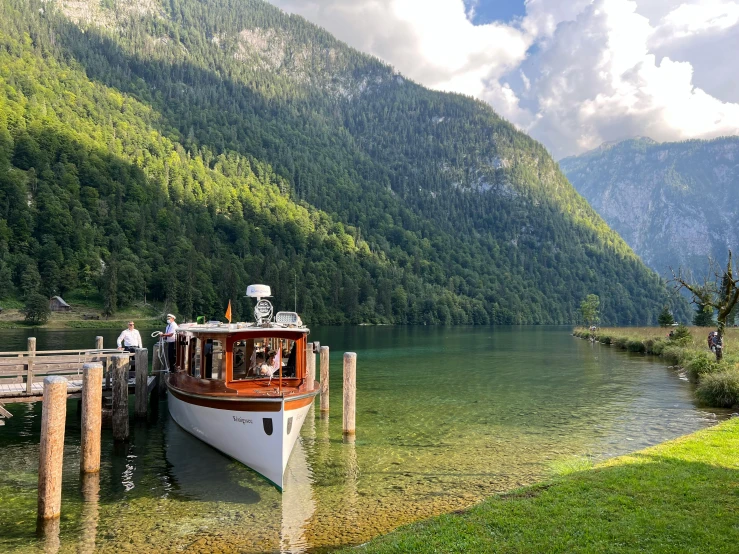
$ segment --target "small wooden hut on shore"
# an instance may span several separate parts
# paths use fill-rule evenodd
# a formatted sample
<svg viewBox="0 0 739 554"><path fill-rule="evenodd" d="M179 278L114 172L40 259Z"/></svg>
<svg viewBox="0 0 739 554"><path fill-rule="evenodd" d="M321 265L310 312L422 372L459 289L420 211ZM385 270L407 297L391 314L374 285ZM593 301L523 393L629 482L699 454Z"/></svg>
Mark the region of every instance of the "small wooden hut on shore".
<svg viewBox="0 0 739 554"><path fill-rule="evenodd" d="M71 306L64 301L60 296L55 296L50 299L49 304L50 311L55 312L67 312L71 310Z"/></svg>

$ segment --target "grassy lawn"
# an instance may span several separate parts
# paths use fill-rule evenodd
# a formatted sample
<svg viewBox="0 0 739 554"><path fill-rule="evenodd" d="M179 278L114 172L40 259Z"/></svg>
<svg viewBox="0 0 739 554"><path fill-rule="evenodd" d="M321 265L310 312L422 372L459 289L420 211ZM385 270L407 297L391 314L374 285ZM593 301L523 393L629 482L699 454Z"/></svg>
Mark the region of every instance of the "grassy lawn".
<svg viewBox="0 0 739 554"><path fill-rule="evenodd" d="M555 478L551 481L493 497L467 510L408 525L359 547L344 551L377 553L394 552L427 552L450 553L484 552L519 553L626 552L673 553L739 553L739 417L719 425L646 450L607 461L590 469Z"/></svg>
<svg viewBox="0 0 739 554"><path fill-rule="evenodd" d="M52 313L48 321L44 325L36 326L27 324L24 320L24 315L18 310L6 308L0 316L0 329L12 329L32 327L51 329L85 328L94 329L124 328L129 320L134 320L138 328L147 328L161 326L164 318L153 316L150 310L138 310L134 309L117 312L108 319L101 315L99 320L93 319L84 319L83 314L78 311Z"/></svg>

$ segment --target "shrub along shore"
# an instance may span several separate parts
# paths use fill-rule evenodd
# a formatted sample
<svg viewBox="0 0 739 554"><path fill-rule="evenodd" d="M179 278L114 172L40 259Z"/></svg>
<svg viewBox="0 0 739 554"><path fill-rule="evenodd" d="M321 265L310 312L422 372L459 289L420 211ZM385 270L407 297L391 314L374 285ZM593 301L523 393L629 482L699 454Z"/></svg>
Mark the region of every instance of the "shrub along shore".
<svg viewBox="0 0 739 554"><path fill-rule="evenodd" d="M739 417L718 425L639 452L605 461L591 469L556 477L549 481L490 498L467 510L411 524L350 550L369 553L464 552L608 552L613 553L642 552L661 553L690 552L713 553L735 552L739 539L739 450Z"/></svg>
<svg viewBox="0 0 739 554"><path fill-rule="evenodd" d="M691 381L697 384L695 394L700 403L706 406L720 408L730 408L739 407L739 329L731 328L726 330L723 340L724 355L722 362L717 362L714 355L707 347L707 335L713 328L680 326L667 328L652 327L644 328L600 328L593 332L585 328L576 328L573 333L577 337L593 340L629 351L660 356L670 365L683 368ZM672 330L674 337L668 337Z"/></svg>

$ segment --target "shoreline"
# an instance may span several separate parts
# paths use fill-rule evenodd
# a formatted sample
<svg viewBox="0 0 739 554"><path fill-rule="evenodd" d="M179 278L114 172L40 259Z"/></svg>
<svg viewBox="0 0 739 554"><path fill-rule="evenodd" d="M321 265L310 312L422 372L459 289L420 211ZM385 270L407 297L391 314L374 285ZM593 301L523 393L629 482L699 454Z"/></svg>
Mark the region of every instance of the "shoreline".
<svg viewBox="0 0 739 554"><path fill-rule="evenodd" d="M707 407L739 410L739 328L727 328L724 337L724 356L720 362L716 361L714 354L709 351L704 338L711 329L707 327L681 327L689 333L684 338L675 340L667 336L667 328L657 327L623 328L600 328L593 332L583 327L573 329L572 336L595 341L635 353L648 354L662 357L670 367L684 370L689 380L697 385L694 394L700 404Z"/></svg>
<svg viewBox="0 0 739 554"><path fill-rule="evenodd" d="M30 325L21 320L0 320L0 330L16 330L20 329L31 330L35 329L54 330L87 329L112 329L125 328L126 324L129 320L134 320L138 329L147 329L161 327L162 323L161 318L144 318L131 317L122 319L90 320L75 319L50 321L42 325Z"/></svg>

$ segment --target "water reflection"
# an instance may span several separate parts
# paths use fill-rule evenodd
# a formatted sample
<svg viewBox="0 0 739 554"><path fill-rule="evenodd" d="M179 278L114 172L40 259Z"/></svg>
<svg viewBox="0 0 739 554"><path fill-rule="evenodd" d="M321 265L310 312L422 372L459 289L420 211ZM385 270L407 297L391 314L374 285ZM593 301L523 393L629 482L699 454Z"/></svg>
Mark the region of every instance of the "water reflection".
<svg viewBox="0 0 739 554"><path fill-rule="evenodd" d="M42 538L42 546L44 554L56 554L61 549L60 530L60 518L53 518L51 519L38 519L37 524L37 535Z"/></svg>
<svg viewBox="0 0 739 554"><path fill-rule="evenodd" d="M301 439L296 442L286 470L284 488L282 498L282 520L280 532L280 552L302 552L310 546L305 536L308 524L316 509L316 504L313 494L312 469L307 459Z"/></svg>
<svg viewBox="0 0 739 554"><path fill-rule="evenodd" d="M284 488L281 495L254 472L206 445L170 420L166 423L166 453L169 469L178 496L202 502L232 503L240 509L237 513L239 532L248 536L260 535L269 544L278 545L279 551L295 553L304 551L310 546L305 536L308 524L316 509L313 491L312 468L306 456L302 438L296 442L286 470ZM277 502L262 502L265 498L259 491L265 492L265 488Z"/></svg>
<svg viewBox="0 0 739 554"><path fill-rule="evenodd" d="M357 527L360 514L358 513L359 503L358 495L359 465L357 457L356 442L352 441L342 445L342 461L344 468L344 473L346 512L347 524L353 527Z"/></svg>
<svg viewBox="0 0 739 554"><path fill-rule="evenodd" d="M209 446L185 431L170 418L165 421L165 451L173 486L179 496L204 502L225 502L241 504L256 504L262 498L257 490L259 484L255 483L241 472L234 461Z"/></svg>
<svg viewBox="0 0 739 554"><path fill-rule="evenodd" d="M80 481L83 504L80 519L80 535L78 552L81 554L89 554L95 552L99 515L100 485L100 474L97 472L81 474Z"/></svg>

